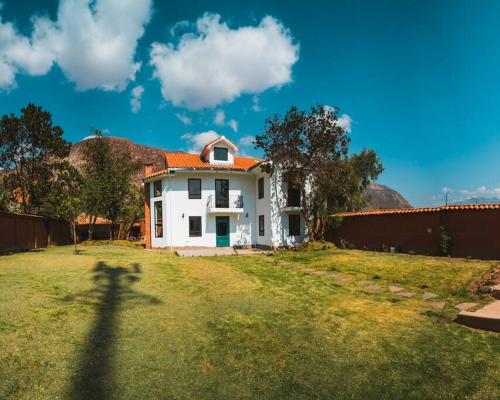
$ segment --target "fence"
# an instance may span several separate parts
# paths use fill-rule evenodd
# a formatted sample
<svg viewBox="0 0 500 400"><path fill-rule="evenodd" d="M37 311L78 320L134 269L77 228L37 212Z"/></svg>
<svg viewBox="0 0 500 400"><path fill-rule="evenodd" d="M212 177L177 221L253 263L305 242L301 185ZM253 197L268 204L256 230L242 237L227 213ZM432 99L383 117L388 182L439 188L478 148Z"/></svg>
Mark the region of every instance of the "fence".
<svg viewBox="0 0 500 400"><path fill-rule="evenodd" d="M441 226L452 239L450 251L450 256L461 257L469 257L487 259L500 259L500 204L488 205L449 206L433 208L408 209L400 210L377 210L355 213L342 213L342 221L340 226L328 232L327 238L338 245L344 244L352 248L378 251L392 247L402 252L413 252L417 254L440 255Z"/></svg>
<svg viewBox="0 0 500 400"><path fill-rule="evenodd" d="M53 220L34 215L14 214L0 212L0 252L4 252L35 249L47 247L49 244L60 245L71 243L71 236L69 223L65 221Z"/></svg>

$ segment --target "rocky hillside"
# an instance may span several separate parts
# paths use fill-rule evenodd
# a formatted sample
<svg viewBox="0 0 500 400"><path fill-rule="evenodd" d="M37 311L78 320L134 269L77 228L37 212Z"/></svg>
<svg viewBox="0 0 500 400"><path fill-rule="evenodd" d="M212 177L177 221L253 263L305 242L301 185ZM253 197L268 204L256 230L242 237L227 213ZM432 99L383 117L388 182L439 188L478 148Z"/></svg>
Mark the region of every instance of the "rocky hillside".
<svg viewBox="0 0 500 400"><path fill-rule="evenodd" d="M161 170L165 167L164 154L166 150L135 143L127 139L114 137L107 138L112 146L128 152L133 160L137 160L142 164L149 162L153 164L153 171ZM402 196L394 190L382 185L373 183L367 189L367 193L371 199L367 208L369 209L382 208L406 208L411 207L410 203ZM80 168L83 162L82 153L82 145L84 141L72 144L69 160L75 167ZM143 172L142 169L134 176L134 183L140 184ZM92 140L91 138L85 140Z"/></svg>
<svg viewBox="0 0 500 400"><path fill-rule="evenodd" d="M401 194L394 190L386 186L376 183L372 183L367 187L366 193L370 199L369 203L366 209L381 209L404 208L411 208L412 206Z"/></svg>
<svg viewBox="0 0 500 400"><path fill-rule="evenodd" d="M111 146L127 152L131 155L131 159L139 161L141 164L148 163L153 163L153 171L157 171L163 169L165 166L164 154L166 150L139 144L137 144L127 139L115 137L108 137ZM82 141L72 145L69 157L68 157L71 164L77 168L79 168L83 165L82 149L84 141ZM143 171L141 168L134 177L134 183L139 184L143 175ZM91 138L85 140L92 140Z"/></svg>

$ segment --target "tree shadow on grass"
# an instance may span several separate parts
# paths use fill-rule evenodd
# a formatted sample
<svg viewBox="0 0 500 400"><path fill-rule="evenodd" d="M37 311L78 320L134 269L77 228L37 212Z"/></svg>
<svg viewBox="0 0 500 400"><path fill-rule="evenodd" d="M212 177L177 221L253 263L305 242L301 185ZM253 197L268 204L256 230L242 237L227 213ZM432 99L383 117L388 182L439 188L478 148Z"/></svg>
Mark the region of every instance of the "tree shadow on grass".
<svg viewBox="0 0 500 400"><path fill-rule="evenodd" d="M65 297L63 301L95 302L95 321L88 335L80 360L78 368L73 375L68 399L76 400L93 399L99 400L113 397L112 371L118 325L118 316L121 309L143 304L158 304L162 302L155 297L138 292L131 287L140 280L141 268L139 264L133 264L131 269L118 266L112 267L101 261L95 265L93 279L95 286L91 290L74 295Z"/></svg>

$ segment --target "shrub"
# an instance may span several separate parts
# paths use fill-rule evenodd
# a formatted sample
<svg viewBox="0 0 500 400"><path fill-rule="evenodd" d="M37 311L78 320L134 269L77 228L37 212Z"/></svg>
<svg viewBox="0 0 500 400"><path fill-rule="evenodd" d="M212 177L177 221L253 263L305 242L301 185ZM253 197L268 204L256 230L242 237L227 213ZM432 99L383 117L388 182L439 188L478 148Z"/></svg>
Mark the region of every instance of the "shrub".
<svg viewBox="0 0 500 400"><path fill-rule="evenodd" d="M299 245L298 248L299 251L317 251L321 250L334 249L336 248L334 244L330 242L326 241L314 241L310 242L305 242Z"/></svg>
<svg viewBox="0 0 500 400"><path fill-rule="evenodd" d="M440 241L440 254L443 256L449 256L452 244L452 239L450 235L446 232L445 228L441 226Z"/></svg>

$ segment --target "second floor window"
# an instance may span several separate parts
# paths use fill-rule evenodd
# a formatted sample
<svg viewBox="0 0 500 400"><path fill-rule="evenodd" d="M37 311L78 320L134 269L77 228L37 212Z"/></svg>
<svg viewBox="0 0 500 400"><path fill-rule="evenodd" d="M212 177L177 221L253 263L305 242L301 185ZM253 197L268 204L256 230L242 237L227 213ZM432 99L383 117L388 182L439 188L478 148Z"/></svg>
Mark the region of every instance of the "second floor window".
<svg viewBox="0 0 500 400"><path fill-rule="evenodd" d="M223 161L228 161L228 148L216 147L214 149L214 160Z"/></svg>
<svg viewBox="0 0 500 400"><path fill-rule="evenodd" d="M288 185L287 198L287 206L290 207L300 207L300 200L301 196L300 193L300 189L292 185Z"/></svg>
<svg viewBox="0 0 500 400"><path fill-rule="evenodd" d="M258 199L260 199L264 198L264 178L259 178L258 183Z"/></svg>
<svg viewBox="0 0 500 400"><path fill-rule="evenodd" d="M160 179L159 181L155 181L153 187L153 197L158 197L162 195L162 182Z"/></svg>
<svg viewBox="0 0 500 400"><path fill-rule="evenodd" d="M188 179L188 198L191 199L201 199L201 179Z"/></svg>

